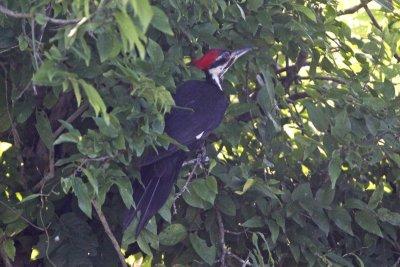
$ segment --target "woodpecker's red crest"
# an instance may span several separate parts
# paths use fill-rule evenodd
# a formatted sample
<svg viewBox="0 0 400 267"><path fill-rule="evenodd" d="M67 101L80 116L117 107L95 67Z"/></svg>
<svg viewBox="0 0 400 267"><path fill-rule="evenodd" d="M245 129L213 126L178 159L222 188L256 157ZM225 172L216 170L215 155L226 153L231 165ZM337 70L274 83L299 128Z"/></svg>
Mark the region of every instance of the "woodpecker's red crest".
<svg viewBox="0 0 400 267"><path fill-rule="evenodd" d="M192 63L193 65L201 70L206 71L217 67L222 66L225 71L240 57L245 54L253 48L247 47L241 49L230 51L222 49L211 49L206 52L201 58L193 60Z"/></svg>
<svg viewBox="0 0 400 267"><path fill-rule="evenodd" d="M219 49L210 49L200 58L192 61L192 64L196 67L204 71L209 69L216 60L224 51L225 50Z"/></svg>

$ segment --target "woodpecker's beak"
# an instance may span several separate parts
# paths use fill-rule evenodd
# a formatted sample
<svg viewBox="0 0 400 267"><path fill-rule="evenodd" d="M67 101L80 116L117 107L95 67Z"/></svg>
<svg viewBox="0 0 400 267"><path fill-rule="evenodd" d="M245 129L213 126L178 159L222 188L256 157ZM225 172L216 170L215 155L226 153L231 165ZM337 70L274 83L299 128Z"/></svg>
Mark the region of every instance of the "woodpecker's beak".
<svg viewBox="0 0 400 267"><path fill-rule="evenodd" d="M252 47L246 47L244 48L240 48L242 49L235 50L231 52L231 58L232 58L236 61L238 58L242 56L254 48Z"/></svg>
<svg viewBox="0 0 400 267"><path fill-rule="evenodd" d="M244 48L240 48L242 49L235 50L231 52L229 61L226 67L225 66L225 71L232 65L233 65L238 58L242 56L254 48L250 47L246 47Z"/></svg>

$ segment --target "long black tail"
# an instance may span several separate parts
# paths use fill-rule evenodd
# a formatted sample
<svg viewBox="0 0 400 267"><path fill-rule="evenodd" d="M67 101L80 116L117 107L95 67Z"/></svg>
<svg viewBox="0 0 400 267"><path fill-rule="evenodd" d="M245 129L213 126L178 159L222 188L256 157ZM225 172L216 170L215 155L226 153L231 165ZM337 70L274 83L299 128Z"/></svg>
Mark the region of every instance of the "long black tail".
<svg viewBox="0 0 400 267"><path fill-rule="evenodd" d="M136 237L146 225L149 220L165 203L170 193L184 161L186 157L186 153L183 151L178 151L173 154L149 165L143 167L140 169L142 185L137 180L134 184L134 196L136 204L136 209L131 209L125 218L124 223L124 228L127 228L136 216L140 216L138 224L135 231Z"/></svg>

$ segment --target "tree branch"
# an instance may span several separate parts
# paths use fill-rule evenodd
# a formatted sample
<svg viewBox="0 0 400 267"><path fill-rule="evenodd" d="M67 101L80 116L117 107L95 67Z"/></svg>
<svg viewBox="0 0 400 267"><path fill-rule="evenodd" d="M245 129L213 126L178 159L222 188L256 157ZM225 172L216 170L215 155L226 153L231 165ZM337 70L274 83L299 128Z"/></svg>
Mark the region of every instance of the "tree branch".
<svg viewBox="0 0 400 267"><path fill-rule="evenodd" d="M219 234L221 250L220 260L221 266L225 267L226 265L225 259L227 252L225 241L225 229L223 224L222 217L220 212L217 207L217 209L215 209L216 213L217 223L218 221Z"/></svg>
<svg viewBox="0 0 400 267"><path fill-rule="evenodd" d="M361 3L357 5L347 9L343 10L339 12L338 11L338 16L346 15L351 14L353 14L360 10L362 8L366 6L367 6L368 3L372 1L373 0L361 0Z"/></svg>
<svg viewBox="0 0 400 267"><path fill-rule="evenodd" d="M197 169L202 163L202 156L203 155L199 154L196 159L196 162L186 181L186 182L182 188L180 190L175 196L173 202L174 214L177 214L176 203L176 202L182 195L185 191L188 191L188 187L191 181L195 175Z"/></svg>
<svg viewBox="0 0 400 267"><path fill-rule="evenodd" d="M383 30L381 26L379 24L369 8L367 7L369 6L365 5L364 8L372 23L378 30L382 32Z"/></svg>
<svg viewBox="0 0 400 267"><path fill-rule="evenodd" d="M241 263L243 267L247 266L251 266L250 261L249 263L248 259L244 260L237 255L228 250L226 246L225 239L225 234L228 230L225 230L222 218L220 211L216 207L215 211L218 225L220 242L221 256L220 254L219 263L220 261L222 267L228 266L226 264L226 256L229 256L235 259Z"/></svg>
<svg viewBox="0 0 400 267"><path fill-rule="evenodd" d="M317 76L313 77L307 76L302 76L297 78L304 80L320 80L331 81L340 84L346 84L346 81L343 80L339 78L323 76Z"/></svg>
<svg viewBox="0 0 400 267"><path fill-rule="evenodd" d="M101 209L101 207L99 207L97 202L94 200L92 200L92 204L98 216L100 221L102 224L105 231L107 235L110 239L115 250L119 258L122 267L127 267L127 265L125 261L125 258L121 252L121 249L114 235L111 230L107 221Z"/></svg>
<svg viewBox="0 0 400 267"><path fill-rule="evenodd" d="M289 67L287 62L286 70L287 76L281 79L281 82L286 92L288 92L290 87L294 81L296 81L299 72L301 68L307 64L307 53L303 49L299 54L294 65L290 66Z"/></svg>
<svg viewBox="0 0 400 267"><path fill-rule="evenodd" d="M81 115L89 106L87 103L84 103L72 114L66 119L66 122L71 123ZM54 133L54 136L55 138L59 136L65 128L62 124Z"/></svg>
<svg viewBox="0 0 400 267"><path fill-rule="evenodd" d="M9 9L2 5L0 5L0 13L4 13L3 14L14 18L25 19L33 19L35 18L35 14L22 13L13 11ZM67 25L74 24L78 23L81 19L61 19L53 18L45 16L45 20L51 23L59 25Z"/></svg>

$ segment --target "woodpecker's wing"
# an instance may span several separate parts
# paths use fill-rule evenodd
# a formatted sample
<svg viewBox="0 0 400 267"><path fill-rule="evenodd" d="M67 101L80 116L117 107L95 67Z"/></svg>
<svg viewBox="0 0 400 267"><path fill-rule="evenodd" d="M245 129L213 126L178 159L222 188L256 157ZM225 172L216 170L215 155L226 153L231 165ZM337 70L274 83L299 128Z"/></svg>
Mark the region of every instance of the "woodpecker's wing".
<svg viewBox="0 0 400 267"><path fill-rule="evenodd" d="M165 132L179 143L188 147L197 140L206 138L219 124L222 120L228 104L228 100L222 91L217 86L205 81L188 81L177 88L174 98L176 106L165 118ZM145 166L151 164L176 152L179 148L175 145L171 144L168 149L159 149L158 152L154 151L150 152L142 159L141 166Z"/></svg>
<svg viewBox="0 0 400 267"><path fill-rule="evenodd" d="M146 225L148 221L164 204L168 198L172 188L181 168L182 164L186 157L185 151L178 151L172 155L158 161L153 164L148 165L141 168L141 180L143 187L136 179L134 186L134 196L136 205L136 209L131 209L125 217L124 224L124 228L128 227L135 217L139 215L139 220L135 232L136 237Z"/></svg>

